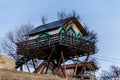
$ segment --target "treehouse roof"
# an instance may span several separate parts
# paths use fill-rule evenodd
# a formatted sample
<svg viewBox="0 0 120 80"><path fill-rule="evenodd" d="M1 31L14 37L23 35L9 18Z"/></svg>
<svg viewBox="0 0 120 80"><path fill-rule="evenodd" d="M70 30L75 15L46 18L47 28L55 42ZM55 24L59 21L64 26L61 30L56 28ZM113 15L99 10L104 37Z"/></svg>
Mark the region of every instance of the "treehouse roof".
<svg viewBox="0 0 120 80"><path fill-rule="evenodd" d="M78 20L74 17L71 17L67 18L60 20L49 23L39 26L34 29L28 33L26 34L28 35L32 35L42 32L53 29L58 28L63 26L68 22L71 20L75 20L76 24L78 25L80 30L83 34L84 35L86 35L86 32L82 26L79 22L80 21L76 21Z"/></svg>

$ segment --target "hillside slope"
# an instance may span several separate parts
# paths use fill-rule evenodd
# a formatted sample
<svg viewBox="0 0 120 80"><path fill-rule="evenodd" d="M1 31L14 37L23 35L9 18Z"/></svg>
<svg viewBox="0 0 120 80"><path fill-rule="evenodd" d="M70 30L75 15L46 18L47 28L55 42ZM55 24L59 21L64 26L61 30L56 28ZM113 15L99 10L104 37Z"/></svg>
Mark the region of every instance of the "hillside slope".
<svg viewBox="0 0 120 80"><path fill-rule="evenodd" d="M64 79L51 75L42 75L31 73L23 72L12 70L8 70L0 69L0 80L64 80Z"/></svg>

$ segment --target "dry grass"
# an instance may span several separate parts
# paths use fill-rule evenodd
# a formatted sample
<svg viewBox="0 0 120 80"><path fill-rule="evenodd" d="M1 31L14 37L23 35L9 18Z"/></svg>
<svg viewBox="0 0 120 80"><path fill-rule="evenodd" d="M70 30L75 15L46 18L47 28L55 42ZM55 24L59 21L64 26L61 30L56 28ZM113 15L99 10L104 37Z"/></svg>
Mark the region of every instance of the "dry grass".
<svg viewBox="0 0 120 80"><path fill-rule="evenodd" d="M14 70L15 64L15 63L12 59L5 57L7 56L0 55L0 80L67 80L69 80L68 79L66 79L51 75L39 74L32 73L24 72ZM71 80L73 79L69 79L70 80Z"/></svg>
<svg viewBox="0 0 120 80"><path fill-rule="evenodd" d="M14 69L15 67L15 61L3 55L0 55L0 69Z"/></svg>
<svg viewBox="0 0 120 80"><path fill-rule="evenodd" d="M51 75L47 75L41 74L43 75L31 73L23 72L12 70L10 70L0 69L0 80L67 80L67 79L62 78L55 76ZM68 80L73 80L74 79L70 79Z"/></svg>

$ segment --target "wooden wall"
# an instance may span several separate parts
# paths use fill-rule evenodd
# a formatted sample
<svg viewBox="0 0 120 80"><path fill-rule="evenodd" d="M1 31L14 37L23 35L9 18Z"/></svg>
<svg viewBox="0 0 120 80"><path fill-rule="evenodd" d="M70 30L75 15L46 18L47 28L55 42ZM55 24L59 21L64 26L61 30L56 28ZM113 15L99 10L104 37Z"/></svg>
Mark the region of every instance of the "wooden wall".
<svg viewBox="0 0 120 80"><path fill-rule="evenodd" d="M53 35L59 33L59 32L61 29L62 28L66 29L65 30L69 28L71 26L76 33L76 34L80 34L82 37L82 34L79 29L74 22L70 22L67 26L62 26L59 28L47 31L46 33L50 34L48 35ZM38 38L41 33L37 34L34 35L30 36L29 35L29 40L30 40Z"/></svg>

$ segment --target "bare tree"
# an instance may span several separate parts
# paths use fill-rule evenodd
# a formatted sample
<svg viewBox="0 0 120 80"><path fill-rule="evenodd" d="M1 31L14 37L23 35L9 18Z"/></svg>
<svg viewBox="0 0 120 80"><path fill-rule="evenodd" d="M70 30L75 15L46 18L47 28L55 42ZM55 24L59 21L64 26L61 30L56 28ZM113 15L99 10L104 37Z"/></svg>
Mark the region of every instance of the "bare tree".
<svg viewBox="0 0 120 80"><path fill-rule="evenodd" d="M100 79L103 80L119 80L120 76L120 67L119 67L112 65L111 65L109 70L108 71L104 70L102 71Z"/></svg>
<svg viewBox="0 0 120 80"><path fill-rule="evenodd" d="M31 24L29 23L24 25L23 25L15 30L16 31L11 31L7 33L5 39L2 40L1 45L2 51L9 56L15 60L19 59L18 58L18 55L16 53L16 47L17 49L16 43L22 42L27 40L27 36L24 35L26 34L34 28L35 27Z"/></svg>
<svg viewBox="0 0 120 80"><path fill-rule="evenodd" d="M89 30L88 26L86 25L84 25L84 28L87 34L85 34L87 35L83 37L83 41L87 41L88 43L87 42L86 44L90 43L88 44L92 46L89 47L92 47L92 51L93 53L97 53L98 51L98 47L97 49L96 43L98 42L97 33L96 33L93 31ZM85 44L85 43L84 43L84 44Z"/></svg>
<svg viewBox="0 0 120 80"><path fill-rule="evenodd" d="M73 11L66 13L66 11L64 10L60 11L58 11L57 14L59 20L60 20L71 17L75 17L79 20L82 21L82 19L80 15L78 14L77 13L77 12L73 10Z"/></svg>
<svg viewBox="0 0 120 80"><path fill-rule="evenodd" d="M77 12L73 10L73 12L72 10L69 14L68 12L68 17L75 17L79 20L82 21L82 17L78 14L77 13Z"/></svg>
<svg viewBox="0 0 120 80"><path fill-rule="evenodd" d="M42 16L41 19L42 24L45 25L47 21L47 17L46 16Z"/></svg>
<svg viewBox="0 0 120 80"><path fill-rule="evenodd" d="M58 11L57 14L59 20L64 19L68 16L67 15L65 11L66 10L61 10L63 11Z"/></svg>

